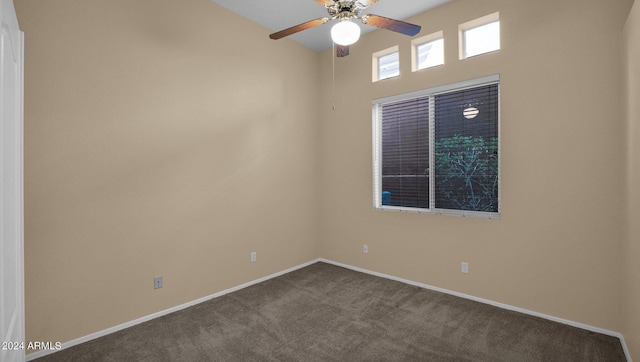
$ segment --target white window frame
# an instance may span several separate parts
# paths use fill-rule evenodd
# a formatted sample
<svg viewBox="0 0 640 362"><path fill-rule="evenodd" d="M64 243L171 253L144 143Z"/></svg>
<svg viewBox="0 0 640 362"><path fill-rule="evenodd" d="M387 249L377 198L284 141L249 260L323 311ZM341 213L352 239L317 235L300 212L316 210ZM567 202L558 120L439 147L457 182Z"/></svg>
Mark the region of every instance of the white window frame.
<svg viewBox="0 0 640 362"><path fill-rule="evenodd" d="M444 32L441 31L418 38L411 40L412 60L412 72L414 72L439 66L445 64L444 53L442 63L422 68L419 68L419 56L418 47L435 41L442 40L443 42L443 49L444 47L444 40L443 33Z"/></svg>
<svg viewBox="0 0 640 362"><path fill-rule="evenodd" d="M501 158L501 131L500 112L498 112L498 212L469 211L463 210L441 209L435 208L435 189L431 180L430 195L430 209L422 208L382 205L382 172L381 168L382 156L382 123L381 110L383 104L414 98L430 96L487 85L500 83L499 74L488 76L422 90L372 100L372 116L373 172L373 198L374 208L384 210L458 216L497 219L501 219L501 168L500 164ZM435 137L435 120L434 109L430 105L429 128L429 143L434 145ZM434 163L433 147L430 147L429 162ZM501 102L498 95L498 108Z"/></svg>
<svg viewBox="0 0 640 362"><path fill-rule="evenodd" d="M500 26L499 12L496 12L462 24L458 25L459 39L459 59L461 60L475 57L480 55L487 54L497 51L501 50L501 34L499 34L498 44L498 48L496 49L481 53L471 55L467 55L466 48L467 50L466 32L489 24L497 22Z"/></svg>
<svg viewBox="0 0 640 362"><path fill-rule="evenodd" d="M399 67L399 71L397 76L389 77L380 79L380 65L379 60L380 58L394 53L398 53L399 63L400 61L399 47L397 45L392 47L376 52L372 54L372 82L376 82L382 80L395 78L400 76L400 65Z"/></svg>

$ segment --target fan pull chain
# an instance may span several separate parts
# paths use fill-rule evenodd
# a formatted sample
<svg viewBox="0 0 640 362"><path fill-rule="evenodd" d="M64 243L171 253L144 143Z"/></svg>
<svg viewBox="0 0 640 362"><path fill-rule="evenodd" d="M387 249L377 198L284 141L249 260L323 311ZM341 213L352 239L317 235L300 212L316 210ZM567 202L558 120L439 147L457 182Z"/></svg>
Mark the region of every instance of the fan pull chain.
<svg viewBox="0 0 640 362"><path fill-rule="evenodd" d="M335 61L336 45L332 41L332 51L331 55L332 61L332 110L335 111Z"/></svg>

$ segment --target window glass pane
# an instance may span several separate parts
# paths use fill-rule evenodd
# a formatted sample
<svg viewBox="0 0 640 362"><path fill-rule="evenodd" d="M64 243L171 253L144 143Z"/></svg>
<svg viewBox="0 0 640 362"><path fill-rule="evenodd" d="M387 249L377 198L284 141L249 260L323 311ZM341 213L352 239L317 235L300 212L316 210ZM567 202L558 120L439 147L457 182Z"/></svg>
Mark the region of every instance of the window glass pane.
<svg viewBox="0 0 640 362"><path fill-rule="evenodd" d="M498 93L498 84L493 84L435 96L435 208L471 211L498 212Z"/></svg>
<svg viewBox="0 0 640 362"><path fill-rule="evenodd" d="M464 31L464 56L469 57L494 51L500 49L500 25L499 21L496 21L470 29Z"/></svg>
<svg viewBox="0 0 640 362"><path fill-rule="evenodd" d="M429 182L428 178L429 158L429 96L386 104L382 106L382 112L381 133L382 137L381 174L382 200L384 205L424 208L429 208Z"/></svg>
<svg viewBox="0 0 640 362"><path fill-rule="evenodd" d="M444 39L438 39L433 41L422 44L417 46L417 58L418 70L444 64Z"/></svg>
<svg viewBox="0 0 640 362"><path fill-rule="evenodd" d="M378 58L378 72L380 80L392 77L399 76L399 52L395 52Z"/></svg>

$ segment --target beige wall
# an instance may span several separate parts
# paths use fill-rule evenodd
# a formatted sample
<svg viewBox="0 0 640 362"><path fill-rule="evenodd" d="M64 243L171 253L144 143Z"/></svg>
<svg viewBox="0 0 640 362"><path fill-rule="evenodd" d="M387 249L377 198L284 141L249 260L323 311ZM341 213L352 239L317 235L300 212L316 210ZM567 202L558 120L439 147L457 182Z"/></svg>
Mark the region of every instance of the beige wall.
<svg viewBox="0 0 640 362"><path fill-rule="evenodd" d="M640 3L635 3L627 21L624 40L625 50L625 75L626 111L625 116L627 123L627 219L627 235L623 249L624 263L623 278L623 315L622 332L632 355L638 359L640 355L640 266L637 262L640 258L640 209L640 191L638 187L640 183L640 74L638 67L640 60Z"/></svg>
<svg viewBox="0 0 640 362"><path fill-rule="evenodd" d="M585 0L541 1L485 0L458 0L409 20L423 26L421 35L444 31L446 65L412 74L410 62L410 39L390 32L376 31L352 46L350 57L336 60L336 111L331 111L331 51L322 53L323 93L321 140L321 234L320 255L324 258L619 332L621 323L621 242L623 235L623 137L621 72L621 32L632 1ZM372 201L371 106L372 99L498 73L501 77L502 187L502 220L491 220L374 210ZM457 60L457 24L500 11L502 50L467 60ZM398 78L371 83L371 53L396 45L400 46L401 74ZM470 274L460 273L460 262L469 262ZM369 254L362 254L362 243L369 244Z"/></svg>
<svg viewBox="0 0 640 362"><path fill-rule="evenodd" d="M15 0L19 21L26 36L25 123L25 227L27 340L68 341L295 266L317 257L315 198L317 193L316 177L317 89L319 62L316 53L291 41L274 42L267 37L270 31L206 0ZM164 289L153 290L153 277L164 276ZM258 262L249 263L250 251L257 251Z"/></svg>

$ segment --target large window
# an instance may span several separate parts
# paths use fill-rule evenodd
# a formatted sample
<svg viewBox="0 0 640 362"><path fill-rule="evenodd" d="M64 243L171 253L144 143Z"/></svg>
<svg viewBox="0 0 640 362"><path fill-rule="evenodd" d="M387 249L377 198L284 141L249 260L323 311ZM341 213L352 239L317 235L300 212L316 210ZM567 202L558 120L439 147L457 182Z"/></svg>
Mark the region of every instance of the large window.
<svg viewBox="0 0 640 362"><path fill-rule="evenodd" d="M497 75L373 101L374 141L374 203L377 208L429 212L495 218L500 216L499 133L499 79Z"/></svg>

